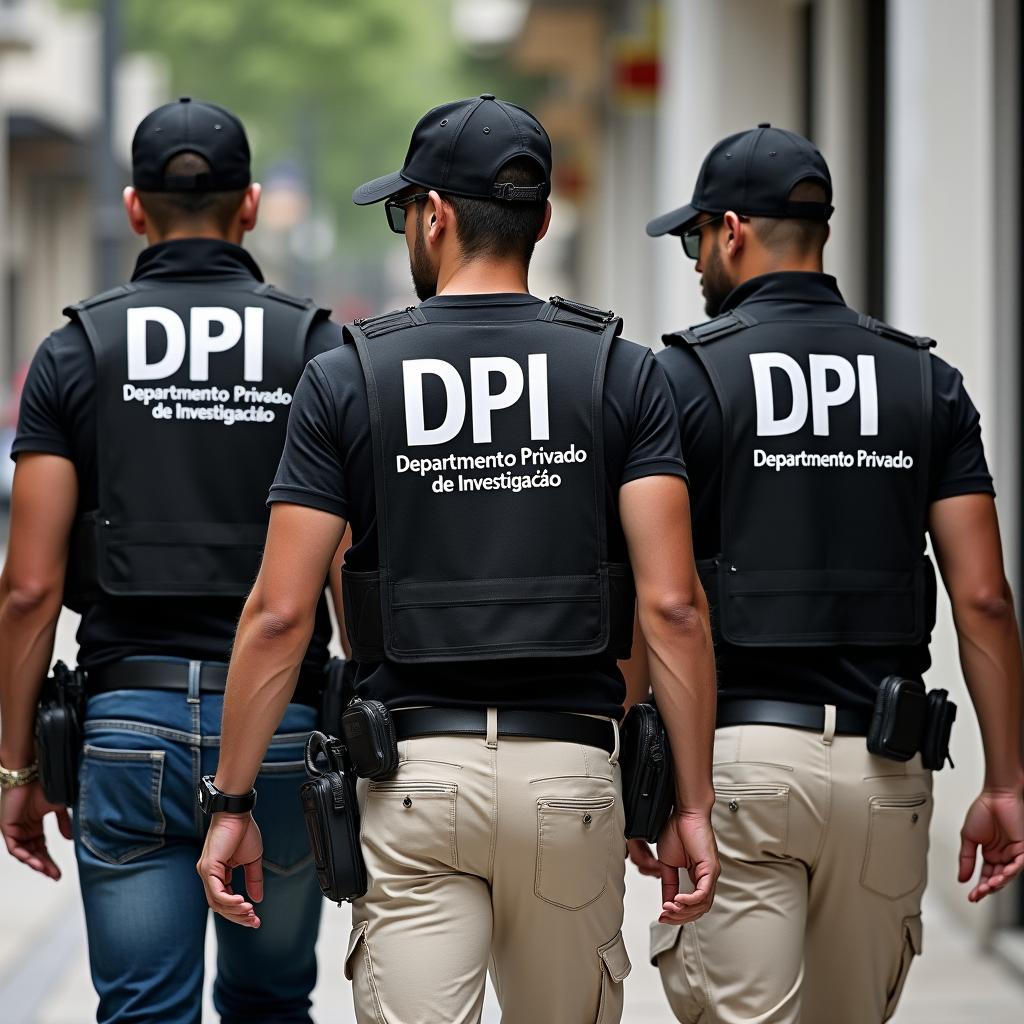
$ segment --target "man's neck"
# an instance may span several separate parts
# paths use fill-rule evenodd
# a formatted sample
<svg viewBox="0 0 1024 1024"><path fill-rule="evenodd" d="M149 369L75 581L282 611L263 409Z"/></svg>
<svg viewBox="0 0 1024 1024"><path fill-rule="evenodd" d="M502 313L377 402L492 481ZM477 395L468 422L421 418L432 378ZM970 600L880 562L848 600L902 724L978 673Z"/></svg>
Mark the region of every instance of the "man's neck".
<svg viewBox="0 0 1024 1024"><path fill-rule="evenodd" d="M195 227L183 227L169 230L165 233L159 233L147 231L147 243L151 246L165 242L196 239L204 239L215 240L240 245L243 237L239 233L236 240L235 233L226 234L213 228Z"/></svg>
<svg viewBox="0 0 1024 1024"><path fill-rule="evenodd" d="M520 261L485 258L456 263L448 268L442 267L438 277L437 294L455 294L460 295L502 293L529 293L527 269Z"/></svg>

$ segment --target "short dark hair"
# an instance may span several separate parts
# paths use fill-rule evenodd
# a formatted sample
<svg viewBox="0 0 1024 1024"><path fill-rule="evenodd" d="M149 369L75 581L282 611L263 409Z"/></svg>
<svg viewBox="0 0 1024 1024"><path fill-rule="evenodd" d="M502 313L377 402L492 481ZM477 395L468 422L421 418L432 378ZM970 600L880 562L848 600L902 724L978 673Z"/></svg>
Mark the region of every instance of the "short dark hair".
<svg viewBox="0 0 1024 1024"><path fill-rule="evenodd" d="M486 255L504 258L517 257L529 265L537 238L543 224L546 210L546 200L525 202L443 195L455 211L457 232L463 256L469 258ZM524 156L514 158L506 163L498 173L496 181L521 186L538 185L544 183L544 171L533 159Z"/></svg>
<svg viewBox="0 0 1024 1024"><path fill-rule="evenodd" d="M139 191L138 195L144 210L159 231L166 232L182 225L200 223L213 225L221 232L227 231L244 198L245 189L226 191L183 191L163 192ZM169 160L164 170L165 176L189 176L211 172L211 168L207 160L195 152L181 152Z"/></svg>
<svg viewBox="0 0 1024 1024"><path fill-rule="evenodd" d="M755 232L764 246L776 254L795 252L804 253L822 250L829 236L828 222L824 221L794 218L751 217L751 223ZM798 183L788 195L789 201L828 203L828 195L823 185L816 180L810 179Z"/></svg>

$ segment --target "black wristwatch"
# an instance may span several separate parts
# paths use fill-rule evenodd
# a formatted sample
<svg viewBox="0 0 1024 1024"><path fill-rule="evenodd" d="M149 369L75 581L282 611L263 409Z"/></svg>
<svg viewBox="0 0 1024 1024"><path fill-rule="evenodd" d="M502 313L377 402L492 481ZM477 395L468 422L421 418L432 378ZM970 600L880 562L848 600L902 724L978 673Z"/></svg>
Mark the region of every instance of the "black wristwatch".
<svg viewBox="0 0 1024 1024"><path fill-rule="evenodd" d="M221 792L214 784L214 777L210 774L202 777L197 789L197 796L199 805L204 814L208 816L220 812L235 813L239 814L251 811L255 805L257 795L255 787L246 795L232 795Z"/></svg>

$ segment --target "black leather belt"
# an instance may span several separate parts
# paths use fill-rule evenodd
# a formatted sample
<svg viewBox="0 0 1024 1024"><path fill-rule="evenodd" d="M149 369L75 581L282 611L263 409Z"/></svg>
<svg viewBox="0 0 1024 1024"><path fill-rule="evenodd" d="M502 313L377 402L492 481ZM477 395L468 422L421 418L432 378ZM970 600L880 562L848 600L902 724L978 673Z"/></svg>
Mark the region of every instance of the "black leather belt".
<svg viewBox="0 0 1024 1024"><path fill-rule="evenodd" d="M162 690L187 692L193 663L158 659L154 660L122 660L87 670L86 692L90 695L119 690ZM224 694L226 687L228 668L226 663L203 661L199 664L199 693ZM307 673L302 673L293 702L318 706L314 688L307 684Z"/></svg>
<svg viewBox="0 0 1024 1024"><path fill-rule="evenodd" d="M718 706L716 726L720 727L737 725L758 724L800 728L823 732L825 724L825 706L820 704L807 704L772 700L746 699L722 701ZM872 718L872 712L837 708L835 734L867 736Z"/></svg>
<svg viewBox="0 0 1024 1024"><path fill-rule="evenodd" d="M615 734L611 722L569 713L511 710L499 710L497 714L497 736L542 739L576 743L599 748L610 754L615 750ZM424 708L420 709L395 709L391 711L398 740L438 735L462 735L485 736L487 732L487 713L485 709L443 708Z"/></svg>

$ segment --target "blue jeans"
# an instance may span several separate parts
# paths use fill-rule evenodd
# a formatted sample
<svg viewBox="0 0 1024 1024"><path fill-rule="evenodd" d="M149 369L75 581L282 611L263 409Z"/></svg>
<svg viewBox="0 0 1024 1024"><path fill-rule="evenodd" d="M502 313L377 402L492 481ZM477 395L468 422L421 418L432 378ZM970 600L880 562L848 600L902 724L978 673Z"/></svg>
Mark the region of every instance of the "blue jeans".
<svg viewBox="0 0 1024 1024"><path fill-rule="evenodd" d="M207 826L195 798L200 776L216 772L223 696L128 689L95 695L88 700L78 802L75 808L75 846L87 926L92 979L100 1000L97 1019L103 1024L138 1022L173 1024L200 1022L208 907L196 868ZM251 931L214 916L218 949L214 1001L223 1022L273 1021L277 1024L309 1024L310 994L317 980L315 951L322 901L311 860L297 789L305 777L302 761L305 738L317 722L313 708L290 704L257 780L258 800L254 813L264 842L265 896L258 909L263 926ZM241 869L232 880L236 891L245 891Z"/></svg>

